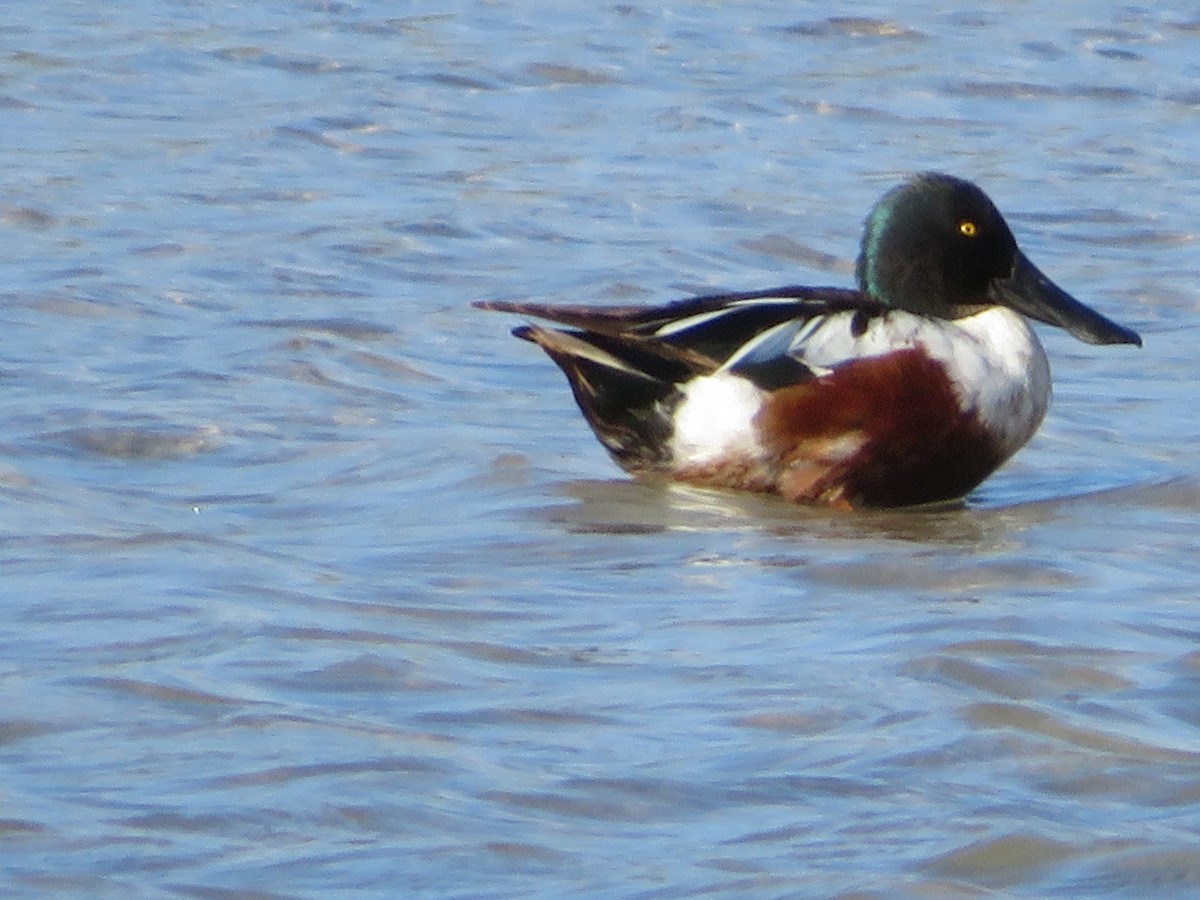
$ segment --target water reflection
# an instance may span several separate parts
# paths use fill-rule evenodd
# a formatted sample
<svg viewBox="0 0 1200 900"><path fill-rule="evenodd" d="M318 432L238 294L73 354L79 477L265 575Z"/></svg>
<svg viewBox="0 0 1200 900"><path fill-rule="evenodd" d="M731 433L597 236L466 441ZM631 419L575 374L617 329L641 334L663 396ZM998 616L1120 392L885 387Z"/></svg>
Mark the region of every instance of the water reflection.
<svg viewBox="0 0 1200 900"><path fill-rule="evenodd" d="M1191 513L1200 508L1200 481L1179 477L1042 499L1020 499L994 504L971 500L916 509L864 510L851 514L796 505L777 497L618 478L611 480L578 480L559 483L554 492L574 502L566 505L556 504L537 510L538 517L577 533L624 534L694 531L736 532L750 530L805 541L887 540L921 544L969 547L993 545L1037 526L1091 524L1107 510L1177 510Z"/></svg>

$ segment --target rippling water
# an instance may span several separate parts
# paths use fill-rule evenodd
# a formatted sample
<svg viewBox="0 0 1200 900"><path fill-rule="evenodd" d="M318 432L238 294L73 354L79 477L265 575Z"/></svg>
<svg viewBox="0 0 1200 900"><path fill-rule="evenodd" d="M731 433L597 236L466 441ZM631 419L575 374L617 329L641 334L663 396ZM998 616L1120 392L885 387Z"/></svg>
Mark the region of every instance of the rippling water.
<svg viewBox="0 0 1200 900"><path fill-rule="evenodd" d="M501 4L211 3L14 5L0 29L0 265L3 271L0 642L4 893L103 896L618 896L1191 895L1200 890L1200 647L1196 385L1200 18L1165 8L987 3L941 11L914 2L830 17L827 4ZM706 289L848 282L864 213L902 173L932 167L977 179L999 202L1031 257L1064 287L1145 336L1145 349L1088 347L1046 330L1057 402L1038 438L959 510L841 515L756 498L634 484L616 470L582 424L558 372L533 348L507 337L508 318L470 310L476 297L647 303Z"/></svg>

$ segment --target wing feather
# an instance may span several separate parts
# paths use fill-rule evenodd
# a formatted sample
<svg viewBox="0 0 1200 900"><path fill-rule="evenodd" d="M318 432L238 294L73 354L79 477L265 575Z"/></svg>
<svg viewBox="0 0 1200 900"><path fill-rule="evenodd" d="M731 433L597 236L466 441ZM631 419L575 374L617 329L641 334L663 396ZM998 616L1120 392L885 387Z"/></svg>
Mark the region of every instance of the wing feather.
<svg viewBox="0 0 1200 900"><path fill-rule="evenodd" d="M513 313L547 320L613 338L633 339L643 351L657 344L695 353L717 365L726 364L765 333L785 323L794 322L802 325L810 320L837 312L854 311L872 315L883 309L856 290L827 287L786 286L769 290L705 295L655 307L635 306L598 307L574 305L555 305L515 301L480 301L474 304L477 308Z"/></svg>

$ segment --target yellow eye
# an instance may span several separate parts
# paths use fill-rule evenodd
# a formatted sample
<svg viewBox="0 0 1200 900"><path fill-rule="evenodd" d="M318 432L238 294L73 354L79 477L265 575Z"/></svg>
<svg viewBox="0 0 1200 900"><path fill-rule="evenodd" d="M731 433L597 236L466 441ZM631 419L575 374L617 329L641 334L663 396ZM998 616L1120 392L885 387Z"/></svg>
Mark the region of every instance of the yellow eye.
<svg viewBox="0 0 1200 900"><path fill-rule="evenodd" d="M971 220L964 220L959 225L959 230L961 234L967 237L974 237L977 235L978 231L977 225Z"/></svg>

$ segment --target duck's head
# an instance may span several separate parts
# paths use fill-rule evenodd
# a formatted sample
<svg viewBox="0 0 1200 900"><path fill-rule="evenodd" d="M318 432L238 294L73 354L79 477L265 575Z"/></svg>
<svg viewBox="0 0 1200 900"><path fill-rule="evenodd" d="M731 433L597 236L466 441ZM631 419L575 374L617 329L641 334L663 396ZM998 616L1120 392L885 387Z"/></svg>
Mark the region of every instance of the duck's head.
<svg viewBox="0 0 1200 900"><path fill-rule="evenodd" d="M887 306L927 316L954 318L984 306L1002 305L1042 322L1063 328L1081 340L1096 344L1127 343L1141 345L1139 334L1117 324L1074 299L1039 271L1018 248L1013 234L997 208L980 188L970 182L940 173L925 173L914 177L889 191L874 207L867 220L856 272L860 289L872 299Z"/></svg>

